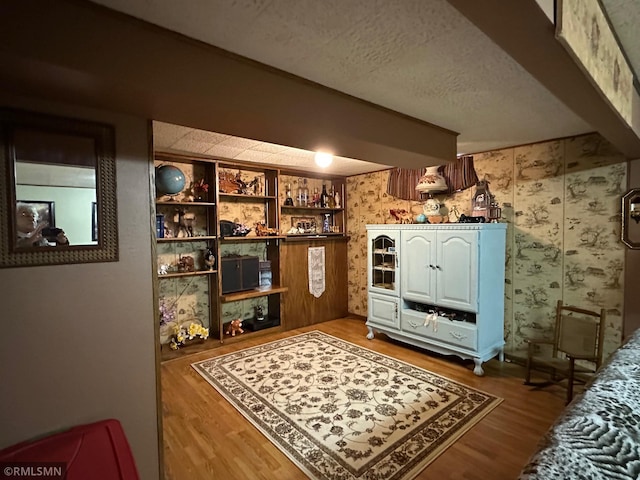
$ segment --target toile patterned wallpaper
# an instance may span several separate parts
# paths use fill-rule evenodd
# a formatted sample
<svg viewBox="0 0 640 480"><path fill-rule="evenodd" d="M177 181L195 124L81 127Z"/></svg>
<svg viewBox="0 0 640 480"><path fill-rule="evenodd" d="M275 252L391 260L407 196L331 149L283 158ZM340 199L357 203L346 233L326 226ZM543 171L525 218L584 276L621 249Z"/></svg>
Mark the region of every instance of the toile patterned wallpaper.
<svg viewBox="0 0 640 480"><path fill-rule="evenodd" d="M625 190L627 170L625 158L597 133L583 136L488 152L474 155L474 164L480 179L487 179L492 193L502 208L502 222L508 223L505 275L505 337L508 348L520 348L526 335L550 338L554 321L555 304L559 298L567 303L594 309L606 307L605 357L620 344L622 333L624 250L620 241L620 199ZM414 217L422 212L422 203L397 199L386 194L388 172L376 172L347 178L349 254L348 276L349 312L367 316L367 259L366 224L395 223L389 209L406 209ZM455 211L469 214L474 187L452 195L437 195L444 213Z"/></svg>

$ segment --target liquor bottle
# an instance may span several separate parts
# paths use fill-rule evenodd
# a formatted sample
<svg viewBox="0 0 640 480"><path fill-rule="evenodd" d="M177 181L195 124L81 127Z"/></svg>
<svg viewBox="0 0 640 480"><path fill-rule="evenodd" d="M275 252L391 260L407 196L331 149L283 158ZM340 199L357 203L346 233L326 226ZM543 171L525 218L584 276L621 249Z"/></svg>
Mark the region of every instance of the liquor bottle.
<svg viewBox="0 0 640 480"><path fill-rule="evenodd" d="M325 216L325 218L323 222L323 233L330 233L331 230L330 225L330 214L328 213L323 215Z"/></svg>
<svg viewBox="0 0 640 480"><path fill-rule="evenodd" d="M298 178L298 182L296 200L296 206L300 207L304 206L303 203L303 189L302 178Z"/></svg>
<svg viewBox="0 0 640 480"><path fill-rule="evenodd" d="M284 205L287 206L294 206L294 203L292 197L291 198L292 193L291 189L291 185L289 182L286 186L286 197Z"/></svg>
<svg viewBox="0 0 640 480"><path fill-rule="evenodd" d="M320 205L320 195L318 189L318 187L315 187L312 201L312 206L315 207L319 207Z"/></svg>
<svg viewBox="0 0 640 480"><path fill-rule="evenodd" d="M304 178L303 183L303 189L302 194L303 198L302 202L302 206L307 207L309 206L309 190L307 184L307 180L308 179Z"/></svg>
<svg viewBox="0 0 640 480"><path fill-rule="evenodd" d="M323 208L327 208L328 204L328 195L325 184L323 184L322 188L322 192L320 196L320 207Z"/></svg>
<svg viewBox="0 0 640 480"><path fill-rule="evenodd" d="M333 208L335 207L334 194L334 190L333 183L330 187L328 194L327 205L328 208Z"/></svg>

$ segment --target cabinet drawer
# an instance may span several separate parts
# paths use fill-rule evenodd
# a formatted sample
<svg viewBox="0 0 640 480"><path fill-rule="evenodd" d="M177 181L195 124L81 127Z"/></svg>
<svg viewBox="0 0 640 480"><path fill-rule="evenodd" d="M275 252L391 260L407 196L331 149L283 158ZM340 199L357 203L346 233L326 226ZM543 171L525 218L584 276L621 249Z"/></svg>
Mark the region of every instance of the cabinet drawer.
<svg viewBox="0 0 640 480"><path fill-rule="evenodd" d="M477 329L476 324L452 321L444 317L439 317L435 325L432 320L426 327L425 324L426 313L418 312L411 310L402 310L401 315L401 329L405 332L410 333L424 337L475 351L477 350Z"/></svg>

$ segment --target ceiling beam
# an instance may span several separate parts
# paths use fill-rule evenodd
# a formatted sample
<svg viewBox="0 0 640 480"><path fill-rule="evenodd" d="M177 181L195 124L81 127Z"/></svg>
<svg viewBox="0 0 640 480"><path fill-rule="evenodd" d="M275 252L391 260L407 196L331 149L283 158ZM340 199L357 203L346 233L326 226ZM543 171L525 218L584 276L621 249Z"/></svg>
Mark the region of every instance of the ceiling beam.
<svg viewBox="0 0 640 480"><path fill-rule="evenodd" d="M132 114L146 118L309 150L326 149L337 155L383 164L414 168L441 164L456 158L456 133L383 108L105 8L85 1L67 0L7 0L0 3L0 87L18 93Z"/></svg>
<svg viewBox="0 0 640 480"><path fill-rule="evenodd" d="M506 1L502 0L447 0L450 4L466 17L505 51L555 96L613 144L628 158L640 158L640 98L635 90L633 100L633 120L631 129L615 111L562 45L555 37L555 28L535 0Z"/></svg>

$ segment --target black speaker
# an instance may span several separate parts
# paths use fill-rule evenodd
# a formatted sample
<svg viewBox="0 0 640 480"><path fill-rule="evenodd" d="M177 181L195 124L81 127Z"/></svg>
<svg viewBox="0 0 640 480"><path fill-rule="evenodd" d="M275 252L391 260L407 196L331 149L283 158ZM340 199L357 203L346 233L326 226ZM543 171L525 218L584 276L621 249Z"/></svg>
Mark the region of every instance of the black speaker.
<svg viewBox="0 0 640 480"><path fill-rule="evenodd" d="M223 294L253 289L259 287L259 257L255 256L226 256L221 258L222 290Z"/></svg>

